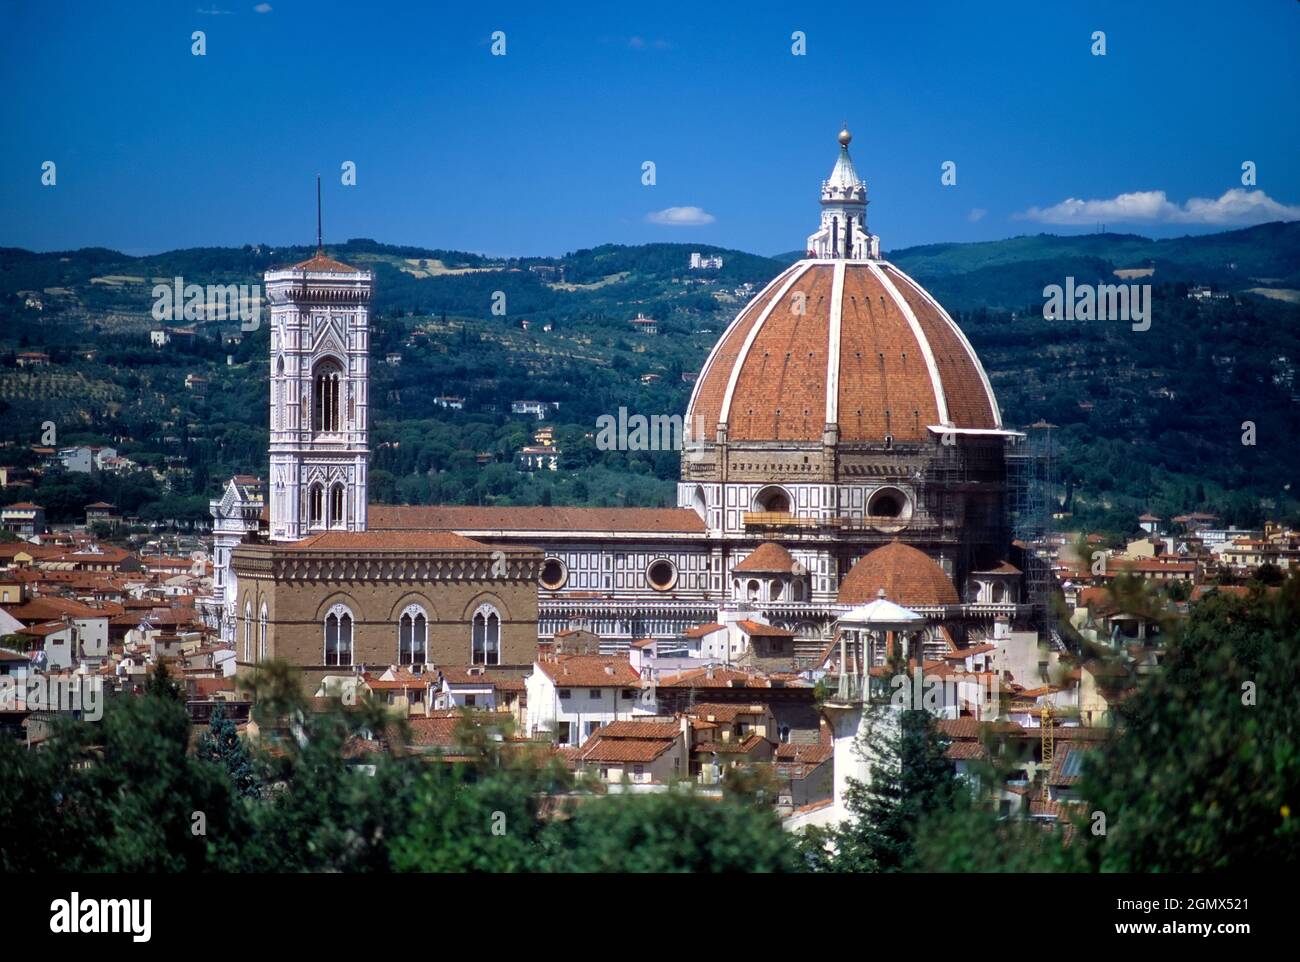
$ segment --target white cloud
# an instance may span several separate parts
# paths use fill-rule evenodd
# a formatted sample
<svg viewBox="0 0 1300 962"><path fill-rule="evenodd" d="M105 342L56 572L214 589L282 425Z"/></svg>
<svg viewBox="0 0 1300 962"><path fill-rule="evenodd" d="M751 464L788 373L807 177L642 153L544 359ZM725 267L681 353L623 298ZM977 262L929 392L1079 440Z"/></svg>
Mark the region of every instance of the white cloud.
<svg viewBox="0 0 1300 962"><path fill-rule="evenodd" d="M254 6L253 9L257 14L264 14L272 12L272 7L270 3L262 2Z"/></svg>
<svg viewBox="0 0 1300 962"><path fill-rule="evenodd" d="M716 218L699 207L691 206L670 207L660 211L652 212L646 215L647 222L664 226L701 226L714 223Z"/></svg>
<svg viewBox="0 0 1300 962"><path fill-rule="evenodd" d="M213 16L230 15L232 11L220 9L215 6L209 9L199 8L195 9L198 14L208 16Z"/></svg>
<svg viewBox="0 0 1300 962"><path fill-rule="evenodd" d="M972 223L978 222L986 216L988 212L986 209L980 208L972 208L968 215L968 220Z"/></svg>
<svg viewBox="0 0 1300 962"><path fill-rule="evenodd" d="M1300 206L1282 204L1270 198L1262 191L1249 191L1234 187L1217 199L1191 198L1181 205L1170 201L1164 191L1143 191L1121 194L1109 199L1082 200L1070 198L1047 208L1032 207L1015 217L1059 225L1131 221L1180 224L1241 225L1300 220Z"/></svg>

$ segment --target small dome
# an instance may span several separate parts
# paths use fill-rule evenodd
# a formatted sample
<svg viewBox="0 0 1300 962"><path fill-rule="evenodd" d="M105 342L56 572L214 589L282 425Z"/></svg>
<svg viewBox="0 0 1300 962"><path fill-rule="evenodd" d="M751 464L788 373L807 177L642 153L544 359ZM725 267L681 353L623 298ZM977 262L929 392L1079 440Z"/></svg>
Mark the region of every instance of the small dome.
<svg viewBox="0 0 1300 962"><path fill-rule="evenodd" d="M838 601L842 604L864 604L876 600L882 588L888 601L907 607L959 604L958 595L951 581L938 564L921 550L895 540L872 551L860 560L843 579L838 592Z"/></svg>
<svg viewBox="0 0 1300 962"><path fill-rule="evenodd" d="M795 567L795 561L788 551L778 543L769 541L761 544L743 561L736 565L733 571L739 573L769 573L792 574Z"/></svg>

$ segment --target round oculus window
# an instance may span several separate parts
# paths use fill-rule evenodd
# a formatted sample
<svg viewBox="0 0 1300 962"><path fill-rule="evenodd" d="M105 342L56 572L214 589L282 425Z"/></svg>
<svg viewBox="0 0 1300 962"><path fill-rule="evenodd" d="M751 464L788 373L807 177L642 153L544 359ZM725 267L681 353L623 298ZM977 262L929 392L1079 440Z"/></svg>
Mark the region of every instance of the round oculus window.
<svg viewBox="0 0 1300 962"><path fill-rule="evenodd" d="M563 562L555 558L547 558L543 565L539 579L541 586L549 590L557 590L563 587L567 581L567 569Z"/></svg>
<svg viewBox="0 0 1300 962"><path fill-rule="evenodd" d="M667 591L675 585L677 578L677 570L674 564L664 558L653 562L647 567L647 578L651 587L659 591Z"/></svg>

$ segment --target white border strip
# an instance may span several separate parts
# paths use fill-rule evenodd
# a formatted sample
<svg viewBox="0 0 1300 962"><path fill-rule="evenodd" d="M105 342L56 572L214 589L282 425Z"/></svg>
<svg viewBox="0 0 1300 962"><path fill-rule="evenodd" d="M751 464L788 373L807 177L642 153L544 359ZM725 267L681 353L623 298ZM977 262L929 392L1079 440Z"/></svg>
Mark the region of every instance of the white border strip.
<svg viewBox="0 0 1300 962"><path fill-rule="evenodd" d="M947 312L924 287L892 263L882 262L907 282L927 302L937 310L940 316L956 334L978 372L986 392L996 427L1001 430L1003 423L999 407L989 379L976 353L964 333Z"/></svg>
<svg viewBox="0 0 1300 962"><path fill-rule="evenodd" d="M868 267L890 294L908 322L925 360L935 395L940 423L946 425L951 423L941 379L931 347L913 311L892 282L877 263L868 261Z"/></svg>
<svg viewBox="0 0 1300 962"><path fill-rule="evenodd" d="M785 297L791 288L815 265L822 262L812 260L800 261L795 267L803 267L791 276L769 303L751 329L732 367L722 405L718 419L719 423L729 424L730 409L740 373L755 339L773 310Z"/></svg>
<svg viewBox="0 0 1300 962"><path fill-rule="evenodd" d="M838 424L838 393L839 387L838 374L840 359L840 342L842 322L842 304L846 265L845 260L835 260L834 265L829 321L829 337L826 381L825 424Z"/></svg>

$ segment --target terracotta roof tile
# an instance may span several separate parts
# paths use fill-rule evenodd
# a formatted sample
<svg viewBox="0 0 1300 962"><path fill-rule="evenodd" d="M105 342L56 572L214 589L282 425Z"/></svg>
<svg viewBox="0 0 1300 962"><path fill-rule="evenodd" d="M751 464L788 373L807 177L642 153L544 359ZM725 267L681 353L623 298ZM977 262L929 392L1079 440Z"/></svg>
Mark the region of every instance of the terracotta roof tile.
<svg viewBox="0 0 1300 962"><path fill-rule="evenodd" d="M794 631L746 619L742 619L736 623L746 634L756 637L791 638L795 635Z"/></svg>
<svg viewBox="0 0 1300 962"><path fill-rule="evenodd" d="M908 276L886 262L846 264L840 302L837 418L842 441L881 440L887 435L908 441L929 441L928 426L942 422L935 385L918 331L932 357L951 423L961 428L997 428L997 417L978 361L949 316ZM818 440L826 420L826 380L830 349L834 264L805 260L785 271L746 306L716 345L697 382L687 418L703 418L709 438L714 438L729 382L735 380L728 422L729 440ZM791 275L796 279L778 303L775 296ZM803 311L795 310L796 298L802 298Z"/></svg>
<svg viewBox="0 0 1300 962"><path fill-rule="evenodd" d="M775 542L768 541L761 544L741 562L732 569L736 572L776 573L791 574L795 561L786 548Z"/></svg>
<svg viewBox="0 0 1300 962"><path fill-rule="evenodd" d="M624 657L591 655L558 655L551 659L537 662L537 667L552 680L557 687L640 687L641 678Z"/></svg>
<svg viewBox="0 0 1300 962"><path fill-rule="evenodd" d="M383 552L435 551L440 552L483 552L493 550L490 546L447 531L386 531L369 530L362 532L328 531L282 546L288 550L345 552L352 551Z"/></svg>
<svg viewBox="0 0 1300 962"><path fill-rule="evenodd" d="M630 719L606 723L593 734L603 738L620 739L648 739L675 738L681 731L678 721L672 718L662 719L657 717L647 716L646 720Z"/></svg>
<svg viewBox="0 0 1300 962"><path fill-rule="evenodd" d="M291 270L322 273L362 273L357 269L325 255L323 251L319 251L309 259L293 264Z"/></svg>
<svg viewBox="0 0 1300 962"><path fill-rule="evenodd" d="M896 540L872 551L857 562L844 578L839 588L838 599L842 604L865 604L877 599L879 590L883 588L889 601L904 606L954 605L959 602L956 590L948 577L935 561L918 549Z"/></svg>
<svg viewBox="0 0 1300 962"><path fill-rule="evenodd" d="M685 630L683 634L689 638L699 638L722 629L724 626L717 623L708 623L694 626Z"/></svg>
<svg viewBox="0 0 1300 962"><path fill-rule="evenodd" d="M756 704L704 702L692 705L685 709L684 713L697 719L729 723L733 722L741 715L763 715L767 710L766 706L760 703Z"/></svg>
<svg viewBox="0 0 1300 962"><path fill-rule="evenodd" d="M673 747L674 742L672 738L640 740L636 739L604 738L594 736L580 749L578 757L582 762L606 762L647 763L655 760Z"/></svg>

